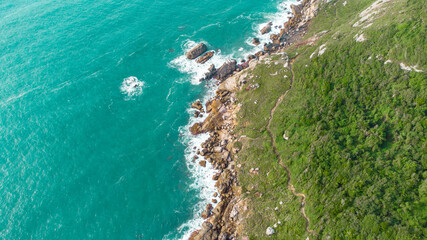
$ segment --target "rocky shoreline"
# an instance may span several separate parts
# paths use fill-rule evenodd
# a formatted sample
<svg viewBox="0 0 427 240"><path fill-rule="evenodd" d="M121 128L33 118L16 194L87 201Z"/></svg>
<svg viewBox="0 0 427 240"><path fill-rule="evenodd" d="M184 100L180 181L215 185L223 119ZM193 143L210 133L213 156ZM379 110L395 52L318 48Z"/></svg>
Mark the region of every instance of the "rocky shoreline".
<svg viewBox="0 0 427 240"><path fill-rule="evenodd" d="M253 69L260 60L273 53L281 52L287 47L298 41L305 33L311 20L316 14L321 0L303 0L300 4L291 6L293 16L284 23L279 34L270 34L271 42L264 45L264 51L259 52L254 55L250 55L239 63L233 59L217 69L212 64L202 81L213 78L219 81L219 87L214 98L208 101L204 107L200 101L193 103L191 107L197 109L195 117L203 116L203 114L209 114L203 122L194 124L190 129L192 134L209 133L209 138L203 143L194 160L198 159L200 154L204 159L198 162L202 167L206 167L206 161L210 162L213 168L220 172L213 176L217 190L214 196L221 199L213 209L212 204L208 204L202 214L202 218L206 219L201 228L191 234L189 240L209 240L218 239L222 240L233 239L248 239L243 233L243 222L249 213L248 202L240 198L241 190L236 170L239 166L234 160L239 149L232 145L238 137L232 133L238 123L236 117L241 105L236 103L236 93L244 84L248 69ZM207 47L202 43L187 53L187 57L203 64L213 56L213 52L207 52ZM272 26L269 22L262 30L262 34L267 34ZM253 42L259 42L255 38ZM215 198L211 202L216 203Z"/></svg>

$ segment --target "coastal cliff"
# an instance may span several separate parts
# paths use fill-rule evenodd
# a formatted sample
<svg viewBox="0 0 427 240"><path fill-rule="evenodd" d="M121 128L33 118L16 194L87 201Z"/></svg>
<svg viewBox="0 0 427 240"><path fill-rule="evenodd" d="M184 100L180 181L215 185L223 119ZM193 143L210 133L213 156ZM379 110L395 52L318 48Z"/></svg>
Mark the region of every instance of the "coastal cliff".
<svg viewBox="0 0 427 240"><path fill-rule="evenodd" d="M320 1L311 0L291 7L294 16L284 23L280 33L270 35L271 42L264 45L264 50L250 56L243 62L227 62L220 75L215 68L207 75L218 79L220 83L216 96L204 106L209 115L204 122L191 127L194 134L208 132L211 136L202 146L201 154L219 173L214 178L221 201L214 207L208 205L202 215L206 220L198 231L194 232L189 239L261 239L270 237L274 239L365 239L371 237L382 239L423 239L425 222L421 221L426 197L423 158L420 152L425 141L426 80L426 58L416 52L427 50L421 36L425 34L425 24L420 3L401 0L394 2L384 1ZM268 23L262 32L268 32ZM395 166L406 166L405 170Z"/></svg>

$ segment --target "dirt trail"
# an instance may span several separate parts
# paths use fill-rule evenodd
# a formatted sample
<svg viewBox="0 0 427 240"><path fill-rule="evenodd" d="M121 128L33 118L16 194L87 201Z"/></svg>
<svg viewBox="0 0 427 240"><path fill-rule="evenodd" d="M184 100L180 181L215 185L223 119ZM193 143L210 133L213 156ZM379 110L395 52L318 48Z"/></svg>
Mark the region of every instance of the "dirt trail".
<svg viewBox="0 0 427 240"><path fill-rule="evenodd" d="M318 234L313 230L309 230L310 224L310 220L305 213L306 196L302 193L297 193L294 186L291 183L291 175L290 171L287 166L285 166L280 155L279 155L276 147L276 143L270 128L274 113L278 106L283 100L284 98L287 94L292 88L294 80L294 73L292 67L292 61L290 61L289 64L289 68L291 72L292 75L289 89L284 92L277 100L275 105L270 112L270 117L266 128L270 136L274 152L279 161L279 164L286 170L287 174L287 182L288 188L292 193L293 195L297 197L301 197L301 206L300 211L306 222L306 231L317 238L318 238Z"/></svg>

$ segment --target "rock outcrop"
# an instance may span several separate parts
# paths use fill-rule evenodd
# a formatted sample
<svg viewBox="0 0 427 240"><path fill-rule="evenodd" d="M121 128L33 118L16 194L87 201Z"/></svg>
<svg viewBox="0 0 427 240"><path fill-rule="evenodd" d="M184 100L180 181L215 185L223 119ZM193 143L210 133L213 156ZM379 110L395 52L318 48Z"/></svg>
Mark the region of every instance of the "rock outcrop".
<svg viewBox="0 0 427 240"><path fill-rule="evenodd" d="M208 80L212 78L216 73L217 70L216 69L214 64L211 64L208 70L208 72L206 72L204 77L199 80L201 81Z"/></svg>
<svg viewBox="0 0 427 240"><path fill-rule="evenodd" d="M216 73L219 80L223 80L235 71L237 67L236 64L237 64L236 60L232 60L230 61L225 63L218 69Z"/></svg>
<svg viewBox="0 0 427 240"><path fill-rule="evenodd" d="M196 46L197 47L192 48L189 52L186 53L186 57L191 60L194 59L195 59L201 55L206 51L207 51L207 46L203 43L201 43Z"/></svg>
<svg viewBox="0 0 427 240"><path fill-rule="evenodd" d="M300 5L292 5L290 6L292 10L293 15L296 16L300 16L303 8L303 4L298 4Z"/></svg>

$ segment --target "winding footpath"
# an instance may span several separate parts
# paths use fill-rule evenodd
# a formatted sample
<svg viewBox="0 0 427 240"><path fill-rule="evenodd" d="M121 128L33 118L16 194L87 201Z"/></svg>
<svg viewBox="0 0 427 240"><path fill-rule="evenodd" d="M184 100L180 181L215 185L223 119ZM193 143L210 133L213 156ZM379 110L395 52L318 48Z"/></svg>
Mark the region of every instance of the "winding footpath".
<svg viewBox="0 0 427 240"><path fill-rule="evenodd" d="M291 61L289 61L289 68L291 72L292 77L291 78L290 86L277 100L274 107L272 108L270 112L270 116L266 127L271 139L272 144L274 153L279 161L279 164L286 170L287 174L287 186L294 196L299 197L301 197L301 206L300 211L302 215L306 222L306 225L305 230L309 233L317 238L318 238L318 234L313 230L309 229L310 224L310 220L305 213L306 196L302 193L297 193L294 186L291 183L291 173L288 167L284 164L282 159L277 150L276 145L275 139L270 128L274 113L278 106L283 100L284 98L287 94L292 88L294 80L294 74Z"/></svg>

